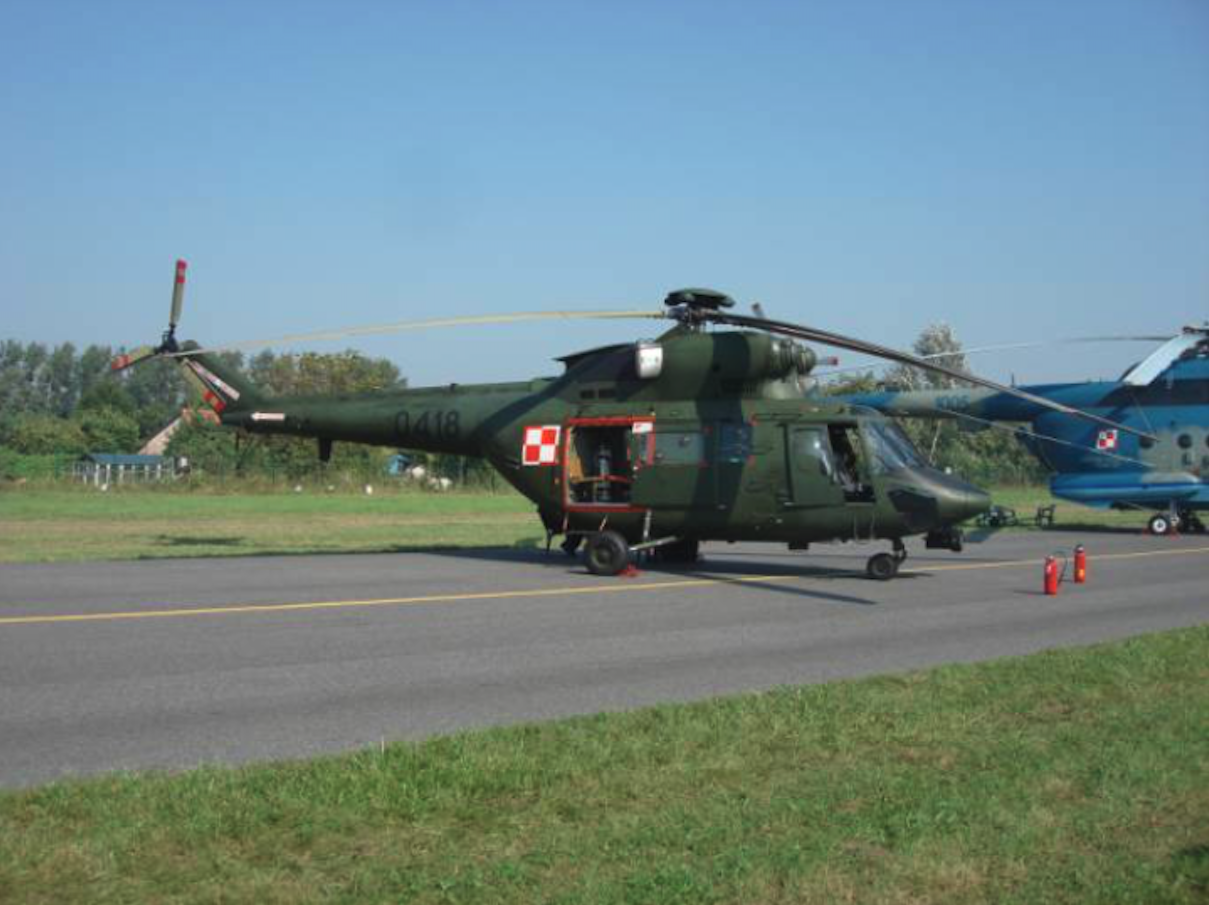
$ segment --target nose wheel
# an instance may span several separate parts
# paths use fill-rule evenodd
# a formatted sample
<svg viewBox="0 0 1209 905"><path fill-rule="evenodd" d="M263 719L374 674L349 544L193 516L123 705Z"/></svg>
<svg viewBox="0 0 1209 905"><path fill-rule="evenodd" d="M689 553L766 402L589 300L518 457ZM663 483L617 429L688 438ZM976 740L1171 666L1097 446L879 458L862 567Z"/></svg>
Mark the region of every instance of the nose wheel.
<svg viewBox="0 0 1209 905"><path fill-rule="evenodd" d="M893 553L884 552L876 554L867 560L866 571L868 577L875 580L886 581L894 578L898 574L900 566L907 559L907 551L900 537L893 540Z"/></svg>

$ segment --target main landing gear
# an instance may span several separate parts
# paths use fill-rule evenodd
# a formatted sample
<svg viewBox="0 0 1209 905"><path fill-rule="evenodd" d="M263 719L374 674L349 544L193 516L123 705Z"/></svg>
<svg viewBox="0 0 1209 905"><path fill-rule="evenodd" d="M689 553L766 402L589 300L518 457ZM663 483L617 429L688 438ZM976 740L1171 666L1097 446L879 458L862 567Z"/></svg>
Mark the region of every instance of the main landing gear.
<svg viewBox="0 0 1209 905"><path fill-rule="evenodd" d="M1188 533L1205 533L1207 527L1194 511L1185 509L1176 511L1158 513L1151 517L1148 523L1148 530L1152 535L1161 536L1168 535L1178 530Z"/></svg>
<svg viewBox="0 0 1209 905"><path fill-rule="evenodd" d="M617 531L607 530L594 533L588 536L585 543L585 557L588 570L593 574L601 576L611 576L619 574L630 564L631 551L625 539Z"/></svg>
<svg viewBox="0 0 1209 905"><path fill-rule="evenodd" d="M887 581L897 576L900 566L907 559L907 551L901 538L894 538L893 543L893 553L879 553L869 558L866 567L867 576L872 579L882 581Z"/></svg>
<svg viewBox="0 0 1209 905"><path fill-rule="evenodd" d="M587 568L592 574L604 576L618 575L629 566L635 554L645 554L662 563L692 564L699 559L699 541L695 539L670 537L641 543L631 546L619 532L609 530L587 534L583 541ZM573 555L581 535L574 535L562 545L569 555Z"/></svg>

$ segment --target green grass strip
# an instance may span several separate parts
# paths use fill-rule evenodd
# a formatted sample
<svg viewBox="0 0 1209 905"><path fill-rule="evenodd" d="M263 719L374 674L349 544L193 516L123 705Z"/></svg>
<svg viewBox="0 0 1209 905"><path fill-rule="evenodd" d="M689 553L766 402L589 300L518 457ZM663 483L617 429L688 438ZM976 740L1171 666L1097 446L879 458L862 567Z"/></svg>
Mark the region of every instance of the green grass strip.
<svg viewBox="0 0 1209 905"><path fill-rule="evenodd" d="M1093 647L907 674L481 732L306 762L198 770L178 775L120 775L0 795L0 902L371 902L464 903L1085 902L1190 903L1209 900L1209 626Z"/></svg>
<svg viewBox="0 0 1209 905"><path fill-rule="evenodd" d="M544 532L531 503L513 491L466 490L449 493L431 493L391 484L380 485L372 495L345 488L332 491L308 485L302 492L235 483L222 492L151 486L126 486L103 493L88 486L26 486L0 491L0 562L43 562L330 553L383 553L457 547L535 547L544 542ZM1059 503L1055 526L1068 529L1141 531L1148 514L1105 512ZM996 502L1016 509L1023 524L1011 531L1030 530L1037 507L1055 502L1044 488L1001 488L993 491Z"/></svg>

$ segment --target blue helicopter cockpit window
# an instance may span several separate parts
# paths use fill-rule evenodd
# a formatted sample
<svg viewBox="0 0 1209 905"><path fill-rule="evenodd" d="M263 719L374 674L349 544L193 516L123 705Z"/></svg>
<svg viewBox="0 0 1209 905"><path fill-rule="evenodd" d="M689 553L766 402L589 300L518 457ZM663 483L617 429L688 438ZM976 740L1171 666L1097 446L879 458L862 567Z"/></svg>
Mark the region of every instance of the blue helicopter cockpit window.
<svg viewBox="0 0 1209 905"><path fill-rule="evenodd" d="M865 436L871 453L873 472L881 474L910 467L927 467L927 463L900 427L894 423L869 420L866 424Z"/></svg>

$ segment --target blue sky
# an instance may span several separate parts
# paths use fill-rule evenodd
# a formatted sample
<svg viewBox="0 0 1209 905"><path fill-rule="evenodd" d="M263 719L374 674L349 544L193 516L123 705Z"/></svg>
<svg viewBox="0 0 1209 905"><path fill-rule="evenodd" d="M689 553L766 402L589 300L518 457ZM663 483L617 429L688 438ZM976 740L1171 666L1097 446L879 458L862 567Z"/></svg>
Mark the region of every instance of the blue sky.
<svg viewBox="0 0 1209 905"><path fill-rule="evenodd" d="M927 323L947 321L966 345L1088 334L1167 331L1209 318L1209 3L1204 0L853 0L849 2L333 2L181 3L0 0L0 337L133 345L156 340L166 321L174 258L188 258L191 278L181 334L211 344L409 318L575 307L657 307L669 288L712 285L777 316L906 348ZM651 323L476 328L355 341L358 349L393 359L414 384L520 378L556 371L552 356L653 332ZM978 362L987 376L1041 381L1115 376L1146 347L1081 348L992 355Z"/></svg>

